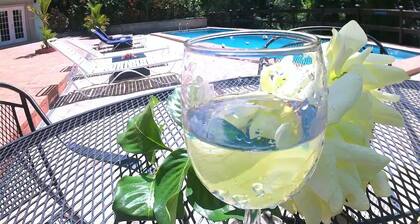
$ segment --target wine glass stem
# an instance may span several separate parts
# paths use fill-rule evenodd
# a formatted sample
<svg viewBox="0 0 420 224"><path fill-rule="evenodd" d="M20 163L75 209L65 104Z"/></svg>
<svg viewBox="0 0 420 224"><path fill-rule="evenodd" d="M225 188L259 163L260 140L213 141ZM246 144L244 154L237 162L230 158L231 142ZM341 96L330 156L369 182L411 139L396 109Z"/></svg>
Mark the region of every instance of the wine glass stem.
<svg viewBox="0 0 420 224"><path fill-rule="evenodd" d="M261 211L258 209L254 209L250 210L245 210L244 224L260 224Z"/></svg>

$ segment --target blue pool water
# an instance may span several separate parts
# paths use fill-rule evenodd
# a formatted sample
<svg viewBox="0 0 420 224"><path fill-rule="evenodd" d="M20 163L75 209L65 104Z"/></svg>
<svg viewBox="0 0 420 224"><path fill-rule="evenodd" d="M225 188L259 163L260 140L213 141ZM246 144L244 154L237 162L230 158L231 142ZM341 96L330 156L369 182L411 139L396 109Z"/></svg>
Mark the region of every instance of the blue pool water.
<svg viewBox="0 0 420 224"><path fill-rule="evenodd" d="M398 49L393 48L385 47L389 55L393 56L397 59L405 59L420 55L420 53L414 52ZM375 46L373 46L373 53L380 53L380 51L379 47Z"/></svg>
<svg viewBox="0 0 420 224"><path fill-rule="evenodd" d="M262 48L271 37L269 36L253 36L248 36L220 38L208 41L212 43L223 45L227 47L249 49L257 49ZM168 34L183 37L189 39L211 34L230 31L234 31L236 29L227 29L207 28L202 29L194 29L186 31L170 31L165 33ZM404 59L420 55L420 53L414 52L398 49L386 47L389 54L397 59ZM294 39L282 38L273 42L268 48L278 48L296 42ZM379 47L369 45L369 47L373 47L373 53L379 53Z"/></svg>

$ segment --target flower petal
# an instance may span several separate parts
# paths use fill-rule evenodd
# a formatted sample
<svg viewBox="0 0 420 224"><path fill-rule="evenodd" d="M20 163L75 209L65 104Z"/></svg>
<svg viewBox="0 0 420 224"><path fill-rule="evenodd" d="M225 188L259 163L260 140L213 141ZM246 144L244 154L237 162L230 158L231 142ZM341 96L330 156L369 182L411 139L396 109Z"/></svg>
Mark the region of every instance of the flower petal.
<svg viewBox="0 0 420 224"><path fill-rule="evenodd" d="M337 30L333 28L332 31L332 35L331 39L328 43L328 44L327 48L325 52L326 52L327 61L331 61L336 52L335 49L337 45L336 42L337 42L337 38L338 32Z"/></svg>
<svg viewBox="0 0 420 224"><path fill-rule="evenodd" d="M372 114L374 122L391 125L399 127L403 127L404 125L404 121L402 115L392 107L381 102L377 99L373 97L372 100Z"/></svg>
<svg viewBox="0 0 420 224"><path fill-rule="evenodd" d="M334 154L334 149L326 145L323 150L318 163L314 172L313 176L311 177L307 186L311 188L319 197L325 201L328 201L332 194L334 189L334 184L336 184L336 168L335 166L336 162Z"/></svg>
<svg viewBox="0 0 420 224"><path fill-rule="evenodd" d="M385 93L387 92L382 92L378 90L371 90L370 93L375 97L382 102L398 102L400 100L400 96L395 94Z"/></svg>
<svg viewBox="0 0 420 224"><path fill-rule="evenodd" d="M361 127L355 123L343 120L333 125L340 134L343 139L347 142L364 146L368 146L369 144L369 139L366 135L364 129L363 131L363 127Z"/></svg>
<svg viewBox="0 0 420 224"><path fill-rule="evenodd" d="M365 167L369 169L368 173L375 174L381 170L391 161L387 157L377 153L373 150L368 147L358 145L354 144L350 144L340 140L329 140L325 142L330 146L327 147L332 147L335 149L337 162L343 161L352 163L360 167Z"/></svg>
<svg viewBox="0 0 420 224"><path fill-rule="evenodd" d="M360 96L362 88L362 79L359 75L352 73L348 73L336 81L335 81L333 85L329 88L328 103L328 124L338 122L341 118L352 106Z"/></svg>
<svg viewBox="0 0 420 224"><path fill-rule="evenodd" d="M307 224L319 224L321 221L321 212L320 203L319 205L320 199L308 188L303 188L300 192L293 197L297 208L300 213L305 217L305 220Z"/></svg>
<svg viewBox="0 0 420 224"><path fill-rule="evenodd" d="M388 183L388 178L385 172L382 169L371 181L370 179L370 183L376 195L382 197L387 197L391 195L392 191Z"/></svg>
<svg viewBox="0 0 420 224"><path fill-rule="evenodd" d="M355 209L360 210L368 210L370 205L369 206L369 201L365 193L365 189L362 188L359 182L355 178L350 175L349 175L344 171L338 170L338 178L344 194L347 200L346 204Z"/></svg>
<svg viewBox="0 0 420 224"><path fill-rule="evenodd" d="M363 91L360 96L351 108L352 109L348 110L346 114L344 115L343 120L354 122L360 121L365 122L371 120L371 95L368 91Z"/></svg>
<svg viewBox="0 0 420 224"><path fill-rule="evenodd" d="M356 21L352 20L351 20L340 29L339 33L343 38L345 41L346 47L347 49L351 49L353 51L352 53L359 51L362 47L366 45L367 41L367 37L364 31Z"/></svg>
<svg viewBox="0 0 420 224"><path fill-rule="evenodd" d="M301 133L297 132L295 128L291 123L287 122L282 124L276 129L275 133L274 138L276 142L276 147L279 149L286 149L291 147L295 145L300 141L301 137Z"/></svg>
<svg viewBox="0 0 420 224"><path fill-rule="evenodd" d="M364 83L364 89L376 89L385 87L385 86L401 82L408 79L409 77L405 71L399 68L391 66L386 65L372 64L365 64L361 65L354 66L350 72L353 72L363 77Z"/></svg>
<svg viewBox="0 0 420 224"><path fill-rule="evenodd" d="M348 72L352 67L353 65L362 64L369 55L373 49L370 47L362 51L361 53L357 52L350 56L346 61L341 69L340 73Z"/></svg>
<svg viewBox="0 0 420 224"><path fill-rule="evenodd" d="M394 57L389 55L379 54L371 53L366 59L364 62L364 63L369 64L392 64L395 60L395 58Z"/></svg>

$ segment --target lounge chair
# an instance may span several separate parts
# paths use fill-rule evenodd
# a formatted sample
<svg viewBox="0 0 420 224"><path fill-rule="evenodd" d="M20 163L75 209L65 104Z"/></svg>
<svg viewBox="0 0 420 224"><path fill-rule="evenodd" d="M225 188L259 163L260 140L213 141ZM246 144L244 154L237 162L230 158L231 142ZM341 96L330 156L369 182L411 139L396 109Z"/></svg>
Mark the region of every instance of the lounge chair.
<svg viewBox="0 0 420 224"><path fill-rule="evenodd" d="M99 45L98 46L99 49L103 48L103 45L112 46L112 50L115 50L125 48L131 48L135 47L139 45L142 46L141 43L136 43L135 39L132 35L116 37L111 37L99 29L91 29L91 32L101 41Z"/></svg>
<svg viewBox="0 0 420 224"><path fill-rule="evenodd" d="M74 63L70 78L71 84L73 84L79 92L85 95L84 91L80 91L85 88L80 88L76 85L75 80L80 78L80 76L86 79L89 83L89 87L98 85L111 84L125 73L135 74L142 78L146 78L151 77L145 72L145 69L154 77L167 74L170 74L175 63L181 60L181 57L177 57L169 53L167 49L153 49L143 50L142 52L130 53L123 55L120 54L116 56L112 55L105 55L102 57L88 57L89 52L75 45L64 39L53 38L48 40L48 43L55 49L60 52ZM112 79L101 83L95 83L91 81L91 78L104 75L112 75ZM151 68L162 67L166 65L169 69L163 72L157 73L151 71ZM152 79L148 79L152 81L159 82ZM160 83L164 85L169 83ZM172 67L168 65L172 63Z"/></svg>
<svg viewBox="0 0 420 224"><path fill-rule="evenodd" d="M132 34L126 35L116 35L110 36L108 35L97 26L94 27L94 28L96 31L100 33L108 39L113 40L117 40L123 38L131 38L132 40L133 36Z"/></svg>
<svg viewBox="0 0 420 224"><path fill-rule="evenodd" d="M97 37L104 43L108 45L112 45L114 48L127 47L132 47L133 45L133 39L128 37L126 37L118 39L109 39L109 37L104 35L100 32L94 29L91 29L91 32Z"/></svg>
<svg viewBox="0 0 420 224"><path fill-rule="evenodd" d="M99 51L77 39L71 38L66 39L66 41L75 47L80 49L86 53L87 60L88 59L110 58L118 57L122 57L128 54L136 54L148 52L159 51L168 51L169 47L168 46L164 46L155 48L142 48L126 49L121 51L111 52L107 52Z"/></svg>

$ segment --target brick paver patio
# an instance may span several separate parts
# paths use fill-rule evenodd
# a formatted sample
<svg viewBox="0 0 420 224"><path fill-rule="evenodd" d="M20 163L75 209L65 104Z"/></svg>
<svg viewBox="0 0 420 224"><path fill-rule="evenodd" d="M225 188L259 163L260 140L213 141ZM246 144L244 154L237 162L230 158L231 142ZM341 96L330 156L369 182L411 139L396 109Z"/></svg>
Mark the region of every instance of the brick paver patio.
<svg viewBox="0 0 420 224"><path fill-rule="evenodd" d="M35 54L35 50L39 49L41 44L40 42L23 45L2 49L0 51L0 82L4 82L15 86L23 90L34 98L44 111L48 111L49 103L53 101L58 96L59 92L64 90L66 83L66 77L68 73L67 68L73 64L58 52L54 52L45 54ZM20 102L19 96L10 91L0 89L0 95L2 99L6 99L9 101ZM46 95L40 96L39 92L51 85L55 85ZM22 117L24 115L20 113Z"/></svg>

